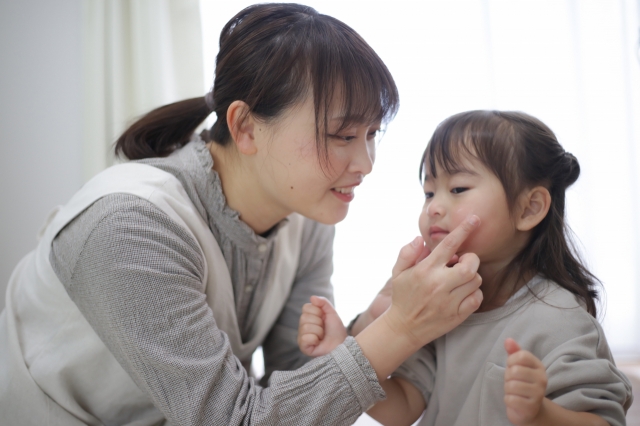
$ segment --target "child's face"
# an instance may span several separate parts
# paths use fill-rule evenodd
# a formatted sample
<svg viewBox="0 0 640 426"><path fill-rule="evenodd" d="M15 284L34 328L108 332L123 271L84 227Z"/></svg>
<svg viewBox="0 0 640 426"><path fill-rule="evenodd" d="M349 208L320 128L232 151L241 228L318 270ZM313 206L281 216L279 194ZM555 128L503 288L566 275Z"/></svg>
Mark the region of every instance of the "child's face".
<svg viewBox="0 0 640 426"><path fill-rule="evenodd" d="M459 171L450 174L438 166L436 170L437 178L426 168L426 177L424 185L425 201L419 221L420 231L428 247L433 250L451 230L455 229L468 215L475 214L481 219L481 225L460 247L459 254L470 252L475 253L483 263L503 260L512 257L517 245L515 235L517 231L509 212L505 191L499 179L478 160L472 158L460 162Z"/></svg>

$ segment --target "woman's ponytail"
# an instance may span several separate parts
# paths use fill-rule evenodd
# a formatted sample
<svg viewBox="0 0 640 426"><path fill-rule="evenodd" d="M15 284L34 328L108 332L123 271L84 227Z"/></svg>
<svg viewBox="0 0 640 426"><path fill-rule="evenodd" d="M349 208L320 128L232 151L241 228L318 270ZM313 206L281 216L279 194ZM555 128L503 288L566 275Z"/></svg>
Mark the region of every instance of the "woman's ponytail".
<svg viewBox="0 0 640 426"><path fill-rule="evenodd" d="M135 160L156 157L164 157L170 154L175 150L185 145L190 139L197 126L205 120L212 111L207 103L205 97L196 97L162 106L151 111L132 124L116 141L115 150L116 155L122 155L131 160Z"/></svg>

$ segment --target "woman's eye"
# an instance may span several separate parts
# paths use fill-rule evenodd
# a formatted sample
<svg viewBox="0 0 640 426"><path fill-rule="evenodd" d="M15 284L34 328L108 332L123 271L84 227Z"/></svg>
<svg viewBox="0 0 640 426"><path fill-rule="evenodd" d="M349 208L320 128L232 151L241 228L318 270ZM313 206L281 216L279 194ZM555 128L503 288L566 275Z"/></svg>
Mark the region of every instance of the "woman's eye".
<svg viewBox="0 0 640 426"><path fill-rule="evenodd" d="M433 192L426 192L425 190L425 199L428 199L433 198L434 194Z"/></svg>
<svg viewBox="0 0 640 426"><path fill-rule="evenodd" d="M356 138L356 136L348 136L332 134L333 135L329 135L329 137L347 142L349 142Z"/></svg>
<svg viewBox="0 0 640 426"><path fill-rule="evenodd" d="M376 139L379 135L381 133L380 130L375 130L370 132L369 132L367 136L368 136L368 139Z"/></svg>
<svg viewBox="0 0 640 426"><path fill-rule="evenodd" d="M454 194L458 194L464 192L468 190L468 188L462 187L457 187L455 188L454 188L450 191Z"/></svg>

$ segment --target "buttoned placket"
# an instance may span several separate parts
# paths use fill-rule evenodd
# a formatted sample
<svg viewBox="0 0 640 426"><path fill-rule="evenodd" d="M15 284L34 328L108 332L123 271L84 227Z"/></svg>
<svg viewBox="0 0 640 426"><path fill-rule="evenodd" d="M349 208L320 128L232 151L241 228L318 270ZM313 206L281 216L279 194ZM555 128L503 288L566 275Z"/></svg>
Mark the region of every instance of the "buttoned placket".
<svg viewBox="0 0 640 426"><path fill-rule="evenodd" d="M247 271L245 284L243 289L239 294L240 299L237 304L238 312L242 312L245 314L239 320L243 340L249 338L249 332L257 314L258 309L253 307L254 300L262 300L261 293L266 290L262 287L266 282L267 267L269 263L268 261L273 242L259 242L247 255Z"/></svg>

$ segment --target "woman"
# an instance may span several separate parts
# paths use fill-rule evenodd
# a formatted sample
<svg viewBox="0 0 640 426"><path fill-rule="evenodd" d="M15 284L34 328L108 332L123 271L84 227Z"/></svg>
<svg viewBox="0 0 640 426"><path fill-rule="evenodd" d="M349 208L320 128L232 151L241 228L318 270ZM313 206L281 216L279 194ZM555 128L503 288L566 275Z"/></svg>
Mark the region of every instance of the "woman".
<svg viewBox="0 0 640 426"><path fill-rule="evenodd" d="M382 295L365 315L380 319L328 355L311 362L296 349L297 325L303 303L313 294L331 297L333 225L345 217L354 189L372 169L379 127L393 116L398 106L397 90L387 68L367 44L349 26L295 3L248 6L222 29L213 90L204 97L186 100L156 109L132 125L118 140L115 151L134 161L109 168L87 183L66 205L52 214L37 248L16 267L7 291L7 306L0 319L0 409L7 424L33 425L110 424L349 424L384 395L379 383L413 352L463 321L480 303L477 257L467 256L451 269L444 266L476 224L471 221L451 234L447 245L413 267L423 251L420 239L404 248L393 274L393 301ZM269 387L258 386L247 372L253 351L263 345ZM192 132L212 111L219 118L203 140Z"/></svg>

